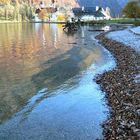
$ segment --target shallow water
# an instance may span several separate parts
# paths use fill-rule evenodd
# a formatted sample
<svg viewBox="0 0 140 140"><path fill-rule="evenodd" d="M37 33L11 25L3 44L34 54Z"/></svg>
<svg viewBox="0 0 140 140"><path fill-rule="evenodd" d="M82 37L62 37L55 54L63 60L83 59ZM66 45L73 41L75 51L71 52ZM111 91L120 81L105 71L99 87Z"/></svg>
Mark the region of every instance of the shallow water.
<svg viewBox="0 0 140 140"><path fill-rule="evenodd" d="M50 24L1 24L0 29L0 96L0 140L25 140L23 139L38 140L92 140L97 138L102 138L102 129L100 124L107 118L107 113L108 109L103 98L104 96L99 87L93 80L97 74L103 73L103 71L108 70L115 66L115 62L109 52L104 49L94 38L99 33L95 32L89 32L88 29L102 28L100 27L90 27L86 26L79 29L79 31L73 34L66 34L62 29L62 25Z"/></svg>

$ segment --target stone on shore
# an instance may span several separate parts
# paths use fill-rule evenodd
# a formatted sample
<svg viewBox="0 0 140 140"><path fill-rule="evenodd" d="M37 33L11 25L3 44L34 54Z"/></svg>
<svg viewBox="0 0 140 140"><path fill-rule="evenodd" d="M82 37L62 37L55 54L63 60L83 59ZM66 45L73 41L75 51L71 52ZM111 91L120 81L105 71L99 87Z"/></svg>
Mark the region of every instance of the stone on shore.
<svg viewBox="0 0 140 140"><path fill-rule="evenodd" d="M104 123L103 128L104 126L104 131L105 139L110 140L139 140L140 138L140 122L139 124L140 118L140 84L137 82L135 82L136 78L140 71L140 54L133 49L123 44L109 38L110 39L107 38L106 33L103 33L98 36L97 37L104 46L113 54L115 58L117 63L117 67L112 71L110 71L105 73L101 76L97 77L97 83L101 84L102 91L103 89L106 93L106 97L108 101L108 104L111 108L111 115L109 119ZM121 34L122 31L116 31ZM110 34L114 34L113 32ZM126 29L125 34L127 31Z"/></svg>

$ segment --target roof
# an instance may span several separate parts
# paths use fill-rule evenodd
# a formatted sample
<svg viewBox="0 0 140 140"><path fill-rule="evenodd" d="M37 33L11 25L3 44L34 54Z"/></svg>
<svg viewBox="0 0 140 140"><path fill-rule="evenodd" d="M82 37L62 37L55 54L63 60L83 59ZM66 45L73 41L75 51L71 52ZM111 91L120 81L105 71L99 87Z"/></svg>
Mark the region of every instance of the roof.
<svg viewBox="0 0 140 140"><path fill-rule="evenodd" d="M105 17L105 16L100 10L98 11L97 12L95 7L85 7L84 10L81 8L73 8L73 12L75 15L76 16L81 16L88 15L92 15L96 17Z"/></svg>

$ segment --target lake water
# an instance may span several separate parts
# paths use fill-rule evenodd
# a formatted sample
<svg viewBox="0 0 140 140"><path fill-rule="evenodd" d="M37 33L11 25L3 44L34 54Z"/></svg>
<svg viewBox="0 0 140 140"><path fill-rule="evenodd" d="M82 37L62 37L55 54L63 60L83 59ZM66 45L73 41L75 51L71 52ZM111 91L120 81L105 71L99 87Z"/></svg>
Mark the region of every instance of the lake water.
<svg viewBox="0 0 140 140"><path fill-rule="evenodd" d="M95 79L96 75L103 73L105 70L109 70L115 66L115 63L110 53L100 45L99 45L95 37L99 32L90 32L89 30L102 28L100 27L91 27L87 26L81 27L76 33L70 34L63 32L62 25L52 24L1 24L0 27L0 140L93 140L97 138L103 139L101 124L107 119L108 109L105 103L104 97L104 93L101 92L100 88L93 79Z"/></svg>

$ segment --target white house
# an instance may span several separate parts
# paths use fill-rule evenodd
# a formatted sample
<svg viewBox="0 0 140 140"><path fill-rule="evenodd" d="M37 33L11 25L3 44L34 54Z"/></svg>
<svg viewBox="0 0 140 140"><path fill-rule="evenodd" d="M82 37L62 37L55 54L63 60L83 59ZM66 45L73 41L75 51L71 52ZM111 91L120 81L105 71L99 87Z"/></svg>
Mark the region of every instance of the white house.
<svg viewBox="0 0 140 140"><path fill-rule="evenodd" d="M102 20L107 19L107 20L111 18L108 8L105 10L102 8L97 6L95 7L85 7L77 8L73 8L73 12L76 18L80 19L82 21L89 21L98 20Z"/></svg>

